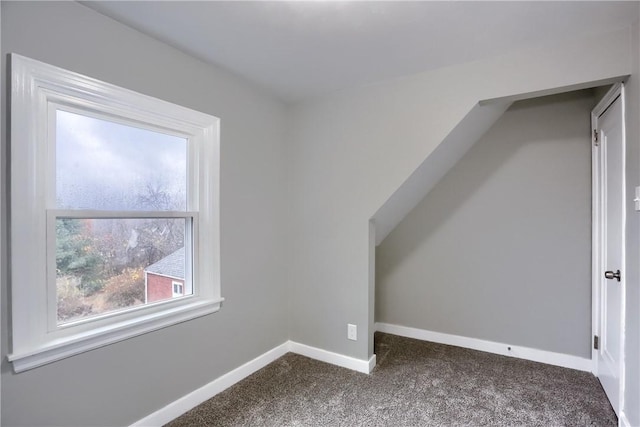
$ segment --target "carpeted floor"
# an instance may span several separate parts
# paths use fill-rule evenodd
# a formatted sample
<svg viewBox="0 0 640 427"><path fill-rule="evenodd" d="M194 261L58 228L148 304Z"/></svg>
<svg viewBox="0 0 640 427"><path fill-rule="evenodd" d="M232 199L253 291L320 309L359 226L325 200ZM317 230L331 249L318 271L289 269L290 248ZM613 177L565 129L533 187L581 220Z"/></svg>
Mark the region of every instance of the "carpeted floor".
<svg viewBox="0 0 640 427"><path fill-rule="evenodd" d="M192 426L617 426L617 419L596 378L588 373L455 347L410 339L376 332L377 366L370 376L289 353L170 423L169 427Z"/></svg>

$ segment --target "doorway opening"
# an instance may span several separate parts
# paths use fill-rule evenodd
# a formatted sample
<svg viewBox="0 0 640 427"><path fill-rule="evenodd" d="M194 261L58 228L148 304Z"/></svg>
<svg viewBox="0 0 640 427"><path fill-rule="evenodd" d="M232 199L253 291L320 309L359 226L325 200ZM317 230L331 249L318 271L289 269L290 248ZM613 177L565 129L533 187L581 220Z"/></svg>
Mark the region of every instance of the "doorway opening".
<svg viewBox="0 0 640 427"><path fill-rule="evenodd" d="M593 302L592 327L594 337L592 355L593 371L600 381L618 417L623 406L624 388L624 362L625 270L625 226L626 222L625 191L625 167L624 86L616 83L605 95L592 111L591 118L593 133L592 160L592 210L592 293Z"/></svg>

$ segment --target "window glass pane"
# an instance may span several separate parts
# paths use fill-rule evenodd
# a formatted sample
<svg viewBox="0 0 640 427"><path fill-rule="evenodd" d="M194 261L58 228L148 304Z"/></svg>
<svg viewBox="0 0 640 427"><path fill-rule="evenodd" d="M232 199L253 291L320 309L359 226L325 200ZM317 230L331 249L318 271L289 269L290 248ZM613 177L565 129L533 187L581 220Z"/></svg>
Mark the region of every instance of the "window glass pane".
<svg viewBox="0 0 640 427"><path fill-rule="evenodd" d="M187 139L59 110L56 114L56 206L62 209L132 210L186 210Z"/></svg>
<svg viewBox="0 0 640 427"><path fill-rule="evenodd" d="M185 225L187 220L183 218L156 218L152 219L56 219L56 279L58 324L149 303L170 299L174 297L173 287L174 283L180 284L182 293L174 296L192 295L193 290L185 274Z"/></svg>

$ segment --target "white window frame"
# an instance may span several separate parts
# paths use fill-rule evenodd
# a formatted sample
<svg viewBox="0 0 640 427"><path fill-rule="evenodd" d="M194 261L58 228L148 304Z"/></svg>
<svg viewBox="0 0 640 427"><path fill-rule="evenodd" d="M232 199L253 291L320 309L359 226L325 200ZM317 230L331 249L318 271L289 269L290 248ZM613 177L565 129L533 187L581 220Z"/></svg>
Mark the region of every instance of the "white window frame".
<svg viewBox="0 0 640 427"><path fill-rule="evenodd" d="M219 118L125 89L15 54L11 54L11 237L10 241L11 267L11 352L8 357L17 373L93 349L217 311L223 300L220 294L219 205ZM193 294L180 298L131 308L58 325L50 313L56 310L55 287L51 287L52 232L56 217L134 217L130 211L119 212L59 210L52 206L52 193L55 189L55 156L50 139L51 121L58 109L66 109L119 122L187 138L188 204L186 212L161 212L156 216L185 218L193 227L191 234L187 233L185 244L192 247L192 272ZM148 218L149 211L140 215Z"/></svg>

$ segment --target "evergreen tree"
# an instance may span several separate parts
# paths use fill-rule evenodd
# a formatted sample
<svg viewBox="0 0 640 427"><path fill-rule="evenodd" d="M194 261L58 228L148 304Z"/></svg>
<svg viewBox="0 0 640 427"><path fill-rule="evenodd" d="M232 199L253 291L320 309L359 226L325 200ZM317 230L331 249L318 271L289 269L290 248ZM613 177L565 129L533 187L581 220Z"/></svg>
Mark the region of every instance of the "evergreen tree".
<svg viewBox="0 0 640 427"><path fill-rule="evenodd" d="M74 276L80 279L79 287L85 294L89 295L98 291L104 286L104 281L101 276L101 259L94 246L91 237L83 233L85 226L81 220L64 218L56 221L56 268L58 276Z"/></svg>

